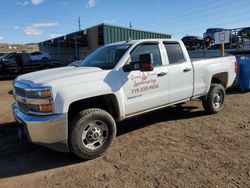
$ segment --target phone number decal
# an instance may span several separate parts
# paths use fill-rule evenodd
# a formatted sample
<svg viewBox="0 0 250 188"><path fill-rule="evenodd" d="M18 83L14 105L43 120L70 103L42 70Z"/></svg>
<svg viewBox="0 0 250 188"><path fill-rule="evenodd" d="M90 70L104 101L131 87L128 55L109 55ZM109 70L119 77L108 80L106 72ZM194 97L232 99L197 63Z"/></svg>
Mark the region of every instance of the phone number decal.
<svg viewBox="0 0 250 188"><path fill-rule="evenodd" d="M159 88L159 85L158 84L154 84L156 85L145 86L132 89L132 94L136 94L145 92Z"/></svg>

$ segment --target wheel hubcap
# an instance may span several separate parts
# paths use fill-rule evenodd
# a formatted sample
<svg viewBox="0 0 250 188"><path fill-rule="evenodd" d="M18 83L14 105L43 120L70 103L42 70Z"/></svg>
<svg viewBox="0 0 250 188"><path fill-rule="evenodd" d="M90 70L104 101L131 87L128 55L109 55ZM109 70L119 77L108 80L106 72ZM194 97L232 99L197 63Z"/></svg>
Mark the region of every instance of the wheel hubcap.
<svg viewBox="0 0 250 188"><path fill-rule="evenodd" d="M215 108L219 108L221 105L223 101L223 97L221 92L214 94L213 99L213 105Z"/></svg>
<svg viewBox="0 0 250 188"><path fill-rule="evenodd" d="M82 134L82 142L85 147L91 150L95 150L101 147L106 141L108 137L108 128L106 124L103 121L97 120L91 122L86 125L84 130Z"/></svg>

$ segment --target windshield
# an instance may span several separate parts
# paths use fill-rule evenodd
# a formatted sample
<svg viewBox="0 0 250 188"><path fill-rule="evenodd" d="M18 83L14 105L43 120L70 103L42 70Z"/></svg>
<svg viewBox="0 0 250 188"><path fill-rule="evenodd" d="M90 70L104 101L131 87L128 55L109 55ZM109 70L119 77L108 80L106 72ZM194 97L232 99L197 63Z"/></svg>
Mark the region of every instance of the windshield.
<svg viewBox="0 0 250 188"><path fill-rule="evenodd" d="M91 54L78 65L78 66L83 67L83 66L92 67L98 67L102 69L113 69L118 62L125 53L130 46L131 45L125 44L119 44L121 45L117 45L105 46L98 49Z"/></svg>
<svg viewBox="0 0 250 188"><path fill-rule="evenodd" d="M9 53L7 54L6 54L0 57L2 59L0 60L12 58L14 54L15 56L15 53Z"/></svg>
<svg viewBox="0 0 250 188"><path fill-rule="evenodd" d="M8 54L5 54L1 56L2 59L7 58L9 56L9 52Z"/></svg>

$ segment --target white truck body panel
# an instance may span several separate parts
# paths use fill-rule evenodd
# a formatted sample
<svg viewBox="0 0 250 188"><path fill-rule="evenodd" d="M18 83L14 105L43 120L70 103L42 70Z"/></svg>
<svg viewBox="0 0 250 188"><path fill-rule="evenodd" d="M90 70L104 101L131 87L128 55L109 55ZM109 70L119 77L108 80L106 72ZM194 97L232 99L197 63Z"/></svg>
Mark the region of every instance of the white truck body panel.
<svg viewBox="0 0 250 188"><path fill-rule="evenodd" d="M53 69L26 74L17 78L16 80L27 84L33 87L51 86L53 89L53 95L55 103L55 113L66 113L71 103L75 101L97 96L108 94L113 94L117 96L119 104L126 104L121 108L125 110L125 114L122 117L160 106L177 102L197 96L203 96L208 92L213 75L224 71L230 75L228 80L227 87L233 84L234 76L234 64L235 58L233 57L215 58L191 62L185 47L181 41L175 40L181 44L186 62L183 63L170 65L163 44L159 45L163 62L163 66L154 68L153 72L147 72L133 71L126 73L122 70L123 65L129 58L131 50L127 52L117 65L114 70L103 70L99 68L89 67L66 67ZM133 85L136 81L138 87L143 79L146 79L142 77L146 77L149 87L151 82L157 82L159 88L147 91L142 94L135 93ZM144 41L157 41L152 39L153 40L143 40L135 41L130 49ZM161 73L166 71L167 75L162 77L157 77L157 74ZM183 73L183 69L190 68L191 72Z"/></svg>
<svg viewBox="0 0 250 188"><path fill-rule="evenodd" d="M132 41L116 43L107 46L118 45L131 45L120 59L113 69L105 70L95 67L69 67L59 68L35 72L23 75L16 78L15 83L21 83L26 85L31 88L37 88L49 86L53 96L54 114L67 114L72 103L90 98L107 95L114 95L117 102L117 106L118 116L116 120L122 120L135 115L152 110L195 98L205 96L209 90L213 76L217 74L222 74L226 75L224 88L231 87L236 76L235 69L235 57L226 57L195 61L191 62L187 51L183 43L179 40L157 39ZM162 65L154 67L154 70L149 72L141 72L138 70L128 71L124 71L124 65L131 62L131 54L138 45L151 42L157 42ZM179 44L183 52L184 58L183 62L174 64L170 64L168 52L166 54L165 42L174 43ZM14 115L19 122L23 122L29 125L30 121L29 115L20 112L19 106L15 103ZM66 119L65 132L58 135L67 135L68 119ZM65 144L67 137L64 136L61 142ZM47 142L42 140L36 140L35 142L40 143ZM31 128L34 133L33 123L30 123ZM21 117L16 117L19 113ZM52 122L56 122L55 117ZM36 117L34 114L31 119ZM68 116L59 116L63 118Z"/></svg>
<svg viewBox="0 0 250 188"><path fill-rule="evenodd" d="M194 91L193 96L200 96L204 95L209 91L210 85L206 83L211 82L212 78L212 76L218 73L224 73L228 74L228 78L226 88L230 87L233 83L236 75L234 68L236 59L232 55L228 57L212 58L204 60L193 61L194 70L194 75L195 79L194 84ZM234 75L235 76L230 76L230 75Z"/></svg>

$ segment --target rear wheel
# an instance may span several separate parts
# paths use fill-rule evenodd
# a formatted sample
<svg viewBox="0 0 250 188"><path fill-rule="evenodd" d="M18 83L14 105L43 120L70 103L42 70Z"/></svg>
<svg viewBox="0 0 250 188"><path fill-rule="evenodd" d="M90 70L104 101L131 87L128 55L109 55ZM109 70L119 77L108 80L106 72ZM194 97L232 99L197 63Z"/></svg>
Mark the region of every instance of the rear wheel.
<svg viewBox="0 0 250 188"><path fill-rule="evenodd" d="M79 113L70 124L69 131L69 141L70 151L78 157L87 160L95 158L103 154L112 144L115 138L116 134L116 125L114 120L112 116L107 112L101 109L92 108L90 109L84 110Z"/></svg>
<svg viewBox="0 0 250 188"><path fill-rule="evenodd" d="M203 100L202 98L202 104L205 111L211 114L214 114L220 112L222 110L224 103L225 95L225 91L224 87L220 84L212 84L209 91L207 95Z"/></svg>

